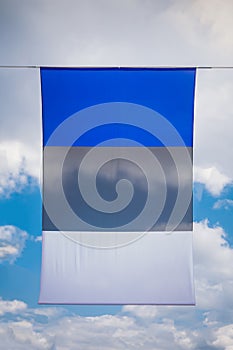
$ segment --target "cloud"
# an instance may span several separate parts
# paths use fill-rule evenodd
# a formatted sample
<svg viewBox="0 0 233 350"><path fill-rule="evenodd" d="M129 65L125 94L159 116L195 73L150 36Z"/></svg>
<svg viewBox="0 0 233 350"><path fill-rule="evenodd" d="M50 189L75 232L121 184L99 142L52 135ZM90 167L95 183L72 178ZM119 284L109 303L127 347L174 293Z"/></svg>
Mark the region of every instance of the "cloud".
<svg viewBox="0 0 233 350"><path fill-rule="evenodd" d="M48 320L55 319L57 319L67 313L67 312L64 308L60 307L53 306L55 307L44 307L32 309L29 309L28 312L31 316L32 313L36 318L39 314L41 316L45 316Z"/></svg>
<svg viewBox="0 0 233 350"><path fill-rule="evenodd" d="M42 236L41 235L39 236L33 237L34 241L37 242L42 242ZM32 237L32 236L31 235L31 237Z"/></svg>
<svg viewBox="0 0 233 350"><path fill-rule="evenodd" d="M144 323L138 323L133 316L117 315L106 315L91 317L69 316L63 316L48 323L44 323L40 322L37 314L33 314L33 310L28 308L26 311L19 312L17 320L13 320L0 323L0 335L1 343L4 348L17 350L27 346L31 349L56 349L60 350L67 349L85 349L89 350L112 349L123 349L127 348L138 349L155 349L159 350L168 348L172 345L174 350L193 348L189 332L183 330L181 331L176 328L173 321L167 319L159 323L153 322L145 327Z"/></svg>
<svg viewBox="0 0 233 350"><path fill-rule="evenodd" d="M219 200L214 203L213 209L221 209L223 208L224 210L228 210L232 208L233 206L233 200L229 199L222 199L224 200Z"/></svg>
<svg viewBox="0 0 233 350"><path fill-rule="evenodd" d="M226 240L226 234L221 227L209 227L207 220L197 223L196 222L194 229L194 248L195 270L195 275L198 279L196 284L197 302L198 307L202 309L209 309L213 308L216 310L224 310L233 307L233 299L229 296L233 294L233 286L232 282L233 276L233 271L228 267L233 265L233 252Z"/></svg>
<svg viewBox="0 0 233 350"><path fill-rule="evenodd" d="M18 321L5 323L0 323L0 337L2 337L1 346L5 349L25 350L27 348L34 350L44 350L42 349L48 350L52 349L49 339L39 332L35 325L31 322L27 320L22 320Z"/></svg>
<svg viewBox="0 0 233 350"><path fill-rule="evenodd" d="M17 142L1 142L0 145L0 197L4 198L8 198L12 193L18 193L22 192L25 187L30 186L38 186L38 164L33 164L35 163L34 154L32 150L24 144Z"/></svg>
<svg viewBox="0 0 233 350"><path fill-rule="evenodd" d="M227 176L219 171L218 169L212 166L212 167L207 168L203 168L196 166L194 169L194 179L196 182L204 184L207 190L214 196L219 196L223 190L226 186L232 184L232 179Z"/></svg>
<svg viewBox="0 0 233 350"><path fill-rule="evenodd" d="M124 312L129 313L137 317L147 319L154 319L158 314L158 312L157 307L153 307L145 305L125 305L123 308Z"/></svg>
<svg viewBox="0 0 233 350"><path fill-rule="evenodd" d="M233 51L231 43L233 28L230 14L233 10L232 2L216 0L211 2L199 0L186 2L182 0L171 1L131 0L110 1L102 0L98 2L90 0L84 2L72 0L65 1L56 1L56 7L53 2L42 0L39 6L32 2L23 1L19 4L12 0L1 1L0 39L1 45L1 61L6 64L69 65L168 65L189 65L230 64Z"/></svg>
<svg viewBox="0 0 233 350"><path fill-rule="evenodd" d="M212 344L218 348L226 350L232 350L233 348L233 324L231 324L222 327L216 330L215 334L216 336L216 340Z"/></svg>
<svg viewBox="0 0 233 350"><path fill-rule="evenodd" d="M195 107L194 162L196 169L195 180L205 184L207 189L214 195L218 195L222 189L233 181L233 164L231 160L231 150L233 147L233 140L232 136L233 122L232 100L233 90L233 69L211 70L199 70L197 76Z"/></svg>
<svg viewBox="0 0 233 350"><path fill-rule="evenodd" d="M28 237L27 233L14 226L6 225L8 226L0 226L0 262L7 261L11 263L13 263L21 254L23 250L25 245L25 241L26 241Z"/></svg>
<svg viewBox="0 0 233 350"><path fill-rule="evenodd" d="M27 306L27 304L22 301L16 300L10 301L6 300L2 300L0 297L0 315L3 315L7 313L12 313L14 314L19 313L26 310Z"/></svg>
<svg viewBox="0 0 233 350"><path fill-rule="evenodd" d="M0 95L1 115L0 144L0 197L7 197L14 192L21 192L27 186L38 185L41 169L41 129L40 106L40 100L39 79L38 70L19 69L15 70L5 69L0 69Z"/></svg>

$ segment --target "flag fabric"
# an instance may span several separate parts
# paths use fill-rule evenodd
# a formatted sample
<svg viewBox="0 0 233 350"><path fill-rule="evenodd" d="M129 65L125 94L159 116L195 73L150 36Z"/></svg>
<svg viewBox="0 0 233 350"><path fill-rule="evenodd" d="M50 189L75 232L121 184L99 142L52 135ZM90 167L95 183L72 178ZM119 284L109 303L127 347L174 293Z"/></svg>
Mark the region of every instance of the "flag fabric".
<svg viewBox="0 0 233 350"><path fill-rule="evenodd" d="M43 234L40 303L87 304L194 304L192 248L192 225L193 221L192 192L193 119L196 69L108 68L41 68L43 138Z"/></svg>

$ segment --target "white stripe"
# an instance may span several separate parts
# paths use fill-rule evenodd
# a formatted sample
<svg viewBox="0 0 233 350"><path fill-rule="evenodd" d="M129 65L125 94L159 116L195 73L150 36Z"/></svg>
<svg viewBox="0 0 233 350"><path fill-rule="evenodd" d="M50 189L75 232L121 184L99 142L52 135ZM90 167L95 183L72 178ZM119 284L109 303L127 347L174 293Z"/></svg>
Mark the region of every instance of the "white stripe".
<svg viewBox="0 0 233 350"><path fill-rule="evenodd" d="M44 231L43 236L43 252L41 282L40 303L103 304L194 304L193 268L192 253L192 232L175 232L168 234L161 232L150 232L132 243L118 248L106 249L93 248L77 243L59 232ZM117 233L108 233L111 235L116 237ZM81 234L77 232L73 236Z"/></svg>

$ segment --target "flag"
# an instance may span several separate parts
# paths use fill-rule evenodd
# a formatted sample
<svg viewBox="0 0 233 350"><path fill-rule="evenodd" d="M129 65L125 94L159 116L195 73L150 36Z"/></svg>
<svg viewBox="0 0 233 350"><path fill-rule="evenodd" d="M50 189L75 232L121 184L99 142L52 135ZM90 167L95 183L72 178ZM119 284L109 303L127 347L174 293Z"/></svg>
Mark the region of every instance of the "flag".
<svg viewBox="0 0 233 350"><path fill-rule="evenodd" d="M43 233L40 303L85 304L194 304L192 249L192 225L193 221L192 192L193 119L194 111L195 69L109 68L41 68L43 139Z"/></svg>

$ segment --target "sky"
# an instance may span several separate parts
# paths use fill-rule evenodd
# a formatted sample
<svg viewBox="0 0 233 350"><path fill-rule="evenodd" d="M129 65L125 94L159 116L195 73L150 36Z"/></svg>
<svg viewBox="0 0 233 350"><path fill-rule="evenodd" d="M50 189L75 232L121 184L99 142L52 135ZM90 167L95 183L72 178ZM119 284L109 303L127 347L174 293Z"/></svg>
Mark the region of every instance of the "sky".
<svg viewBox="0 0 233 350"><path fill-rule="evenodd" d="M0 65L6 68L0 68L0 298L0 349L44 349L48 350L83 349L136 349L155 350L174 349L233 350L233 185L232 133L233 125L233 69L219 68L233 66L233 24L232 20L233 4L232 0L198 0L194 1L118 0L57 1L49 0L34 1L0 0ZM39 70L35 68L12 68L26 65L35 66L179 66L216 67L211 69L198 69L197 74L195 102L194 146L194 227L193 241L196 306L38 306L41 256L41 202L40 185L41 163L41 111Z"/></svg>

